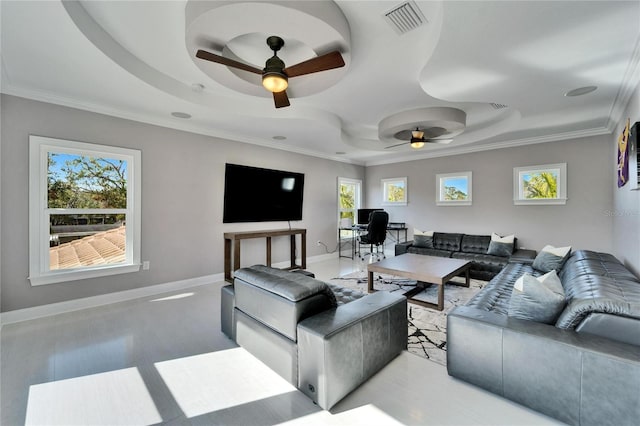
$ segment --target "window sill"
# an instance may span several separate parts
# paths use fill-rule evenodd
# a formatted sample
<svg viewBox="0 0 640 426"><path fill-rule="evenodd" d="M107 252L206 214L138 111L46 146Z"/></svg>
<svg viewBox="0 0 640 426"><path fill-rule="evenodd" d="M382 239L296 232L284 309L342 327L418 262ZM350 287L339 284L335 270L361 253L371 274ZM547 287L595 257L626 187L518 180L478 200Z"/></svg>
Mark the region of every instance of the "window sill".
<svg viewBox="0 0 640 426"><path fill-rule="evenodd" d="M558 198L556 199L514 199L514 205L565 205L568 198Z"/></svg>
<svg viewBox="0 0 640 426"><path fill-rule="evenodd" d="M463 200L461 201L436 201L436 205L439 206L471 206L473 201L469 200Z"/></svg>
<svg viewBox="0 0 640 426"><path fill-rule="evenodd" d="M141 264L126 264L128 265L109 266L92 269L51 272L45 274L30 276L29 279L32 286L36 286L87 279L126 273L139 272Z"/></svg>

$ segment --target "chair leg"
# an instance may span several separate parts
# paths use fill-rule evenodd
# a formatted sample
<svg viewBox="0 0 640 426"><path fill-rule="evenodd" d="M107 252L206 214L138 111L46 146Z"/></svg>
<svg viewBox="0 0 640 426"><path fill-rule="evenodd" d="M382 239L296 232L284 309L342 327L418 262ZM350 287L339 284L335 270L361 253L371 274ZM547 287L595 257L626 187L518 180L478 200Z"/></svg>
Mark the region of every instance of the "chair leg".
<svg viewBox="0 0 640 426"><path fill-rule="evenodd" d="M361 253L361 257L360 255L361 260L365 260L366 256L370 256L370 263L373 263L374 259L374 255L375 257L375 261L379 261L381 257L386 260L386 256L384 252L384 245L382 244L370 244L370 247L369 252L365 253Z"/></svg>

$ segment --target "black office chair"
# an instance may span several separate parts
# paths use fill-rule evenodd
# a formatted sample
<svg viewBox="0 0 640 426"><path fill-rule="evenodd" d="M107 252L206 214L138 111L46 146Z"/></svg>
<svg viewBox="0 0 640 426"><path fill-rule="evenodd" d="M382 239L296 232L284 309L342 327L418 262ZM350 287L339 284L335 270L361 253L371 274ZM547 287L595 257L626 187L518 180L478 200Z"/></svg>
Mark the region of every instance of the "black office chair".
<svg viewBox="0 0 640 426"><path fill-rule="evenodd" d="M370 216L366 233L359 236L359 243L371 246L368 253L361 253L361 260L364 260L368 256L376 256L376 260L379 260L381 254L384 259L386 257L384 253L384 242L386 238L387 228L389 217L387 212L383 211L373 211Z"/></svg>

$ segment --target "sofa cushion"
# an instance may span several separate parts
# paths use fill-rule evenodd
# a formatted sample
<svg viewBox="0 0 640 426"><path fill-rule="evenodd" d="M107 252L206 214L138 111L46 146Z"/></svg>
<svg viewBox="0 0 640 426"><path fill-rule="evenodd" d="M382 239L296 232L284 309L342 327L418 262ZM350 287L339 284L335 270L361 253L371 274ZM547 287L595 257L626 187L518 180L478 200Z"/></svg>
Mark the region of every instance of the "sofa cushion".
<svg viewBox="0 0 640 426"><path fill-rule="evenodd" d="M592 274L610 277L616 279L640 282L640 280L631 272L616 258L612 255L607 253L600 253L587 250L579 250L572 253L565 263L559 275L563 283L579 275Z"/></svg>
<svg viewBox="0 0 640 426"><path fill-rule="evenodd" d="M433 242L433 231L421 231L414 228L413 245L417 247L423 248L434 249Z"/></svg>
<svg viewBox="0 0 640 426"><path fill-rule="evenodd" d="M556 327L567 329L574 329L589 315L593 313L604 313L624 316L631 318L640 319L640 281L620 279L592 274L584 274L572 278L563 283L569 303L556 322Z"/></svg>
<svg viewBox="0 0 640 426"><path fill-rule="evenodd" d="M358 290L340 286L328 283L329 288L331 289L334 294L337 301L338 306L345 304L363 297L366 295Z"/></svg>
<svg viewBox="0 0 640 426"><path fill-rule="evenodd" d="M491 236L491 240L487 250L487 254L499 256L509 256L513 253L515 236L513 235L502 237L494 233Z"/></svg>
<svg viewBox="0 0 640 426"><path fill-rule="evenodd" d="M416 247L412 245L407 249L407 253L419 254L431 256L446 257L451 257L452 252L451 251L435 249L434 248L430 249L426 248Z"/></svg>
<svg viewBox="0 0 640 426"><path fill-rule="evenodd" d="M465 234L462 238L461 243L461 252L467 253L486 254L490 243L491 237L487 235L469 235Z"/></svg>
<svg viewBox="0 0 640 426"><path fill-rule="evenodd" d="M335 296L326 283L306 276L260 265L240 269L234 272L234 283L236 308L252 318L266 325L292 341L297 341L297 325L301 320L337 306Z"/></svg>
<svg viewBox="0 0 640 426"><path fill-rule="evenodd" d="M554 269L546 274L536 277L526 273L516 280L514 284L509 304L508 316L516 318L539 322L547 324L554 324L565 305L565 297L563 287Z"/></svg>
<svg viewBox="0 0 640 426"><path fill-rule="evenodd" d="M538 253L533 263L533 268L545 273L555 269L557 272L561 269L571 252L571 246L557 248L548 244Z"/></svg>
<svg viewBox="0 0 640 426"><path fill-rule="evenodd" d="M289 271L282 270L261 265L256 265L249 267L240 269L234 272L234 276L239 278L255 286L294 302L300 301L316 294L322 294L326 296L332 306L337 306L335 296L326 283L302 274L293 274Z"/></svg>
<svg viewBox="0 0 640 426"><path fill-rule="evenodd" d="M485 254L478 254L462 252L453 252L451 256L452 258L468 260L472 262L471 270L479 270L492 271L494 275L501 271L504 266L508 263L508 257L502 257Z"/></svg>
<svg viewBox="0 0 640 426"><path fill-rule="evenodd" d="M492 279L487 283L485 287L474 296L466 305L472 307L485 311L507 316L508 312L511 295L515 281L525 273L537 276L541 275L539 271L534 270L529 264L509 263Z"/></svg>
<svg viewBox="0 0 640 426"><path fill-rule="evenodd" d="M451 233L444 233L434 232L433 239L433 244L435 249L439 250L443 250L451 252L454 251L460 251L461 243L463 234Z"/></svg>

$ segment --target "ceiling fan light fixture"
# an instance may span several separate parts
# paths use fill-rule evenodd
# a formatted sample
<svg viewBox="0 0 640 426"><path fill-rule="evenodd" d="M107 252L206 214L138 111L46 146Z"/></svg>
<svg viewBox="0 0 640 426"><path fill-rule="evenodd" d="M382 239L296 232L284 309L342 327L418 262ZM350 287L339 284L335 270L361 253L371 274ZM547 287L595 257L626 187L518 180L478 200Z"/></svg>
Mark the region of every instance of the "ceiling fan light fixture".
<svg viewBox="0 0 640 426"><path fill-rule="evenodd" d="M288 80L286 76L280 73L273 72L263 74L262 81L263 87L267 90L274 93L278 93L283 91L287 89L288 85Z"/></svg>
<svg viewBox="0 0 640 426"><path fill-rule="evenodd" d="M412 140L410 144L411 147L415 149L419 149L423 147L425 144L426 143L420 140L413 140L413 137Z"/></svg>
<svg viewBox="0 0 640 426"><path fill-rule="evenodd" d="M423 139L424 135L424 131L420 131L417 127L416 130L412 131L412 139Z"/></svg>

